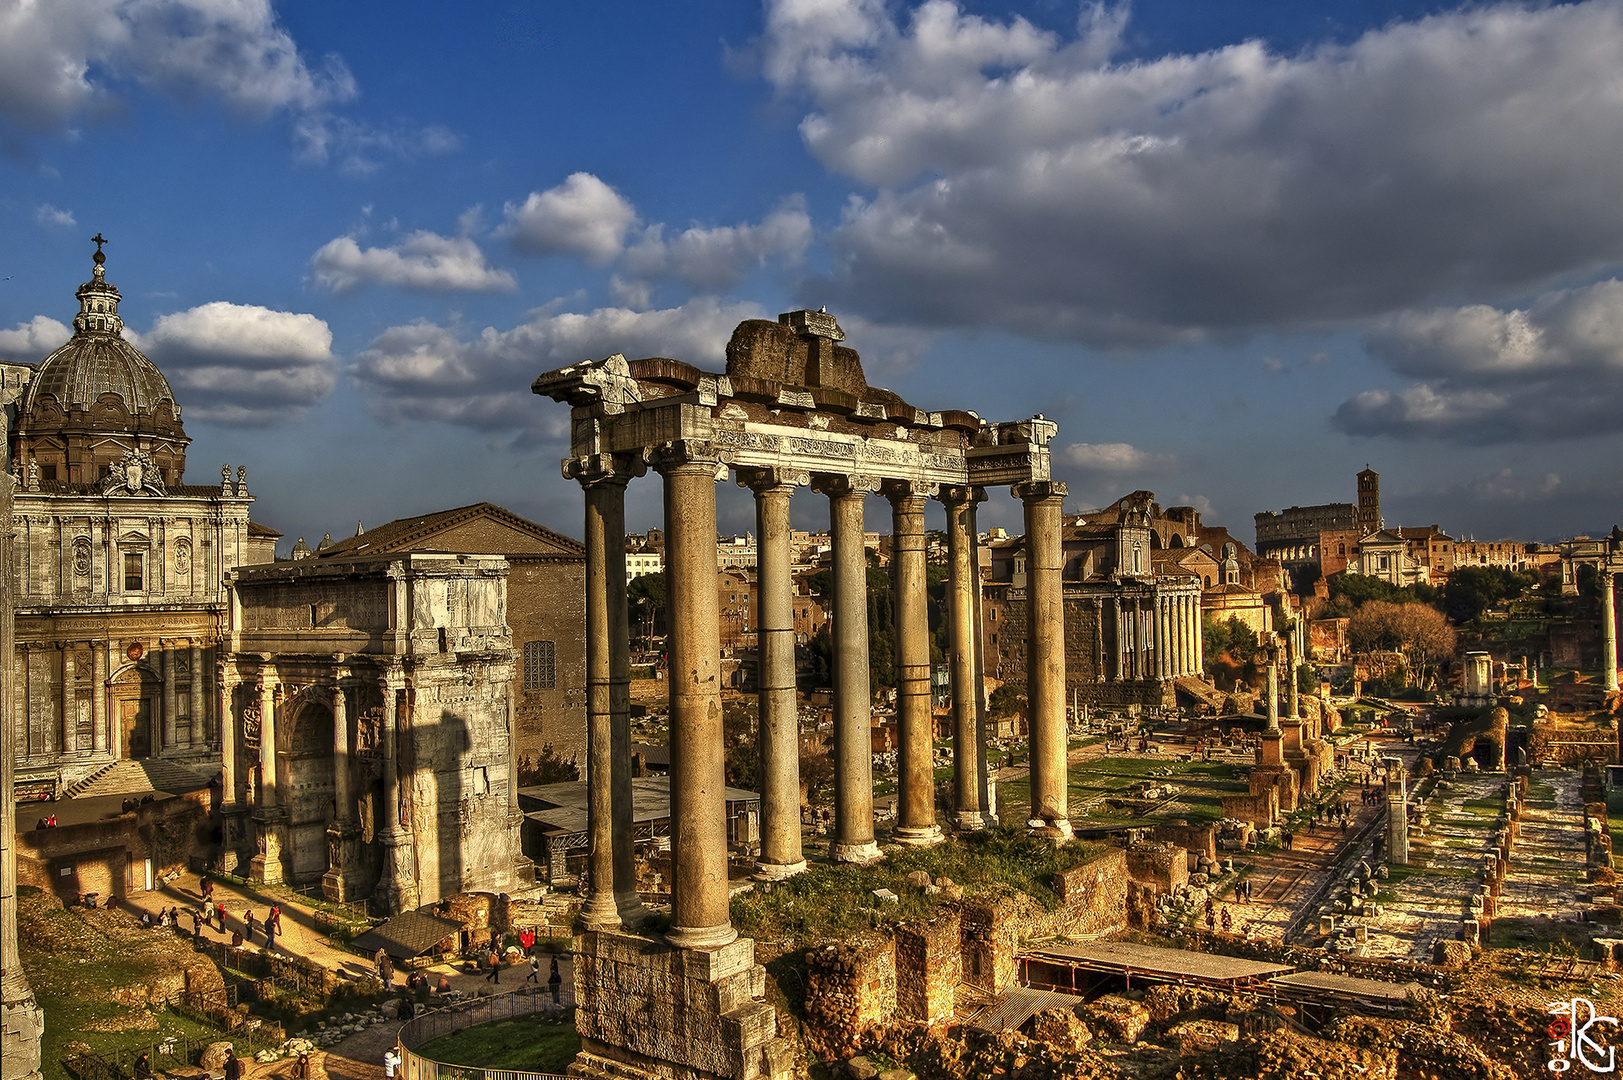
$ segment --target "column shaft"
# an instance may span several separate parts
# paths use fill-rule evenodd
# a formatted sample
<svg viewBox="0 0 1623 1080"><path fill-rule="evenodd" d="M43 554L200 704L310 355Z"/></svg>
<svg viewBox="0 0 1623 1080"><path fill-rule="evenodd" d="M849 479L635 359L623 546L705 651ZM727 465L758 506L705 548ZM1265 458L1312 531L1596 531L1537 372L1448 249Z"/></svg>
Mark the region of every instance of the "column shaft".
<svg viewBox="0 0 1623 1080"><path fill-rule="evenodd" d="M351 794L350 759L350 738L345 681L348 673L340 669L336 674L333 690L333 715L334 727L333 750L335 822L340 825L351 821L356 816L354 803Z"/></svg>
<svg viewBox="0 0 1623 1080"><path fill-rule="evenodd" d="M872 791L872 724L863 504L866 492L860 484L854 488L842 478L830 488L833 607L832 623L835 694L835 834L829 856L839 862L868 863L881 856L874 838Z"/></svg>
<svg viewBox="0 0 1623 1080"><path fill-rule="evenodd" d="M110 743L105 691L107 668L106 643L91 641L90 646L92 660L91 701L93 753L100 755L108 751ZM116 743L112 743L113 753L117 754Z"/></svg>
<svg viewBox="0 0 1623 1080"><path fill-rule="evenodd" d="M723 718L720 700L720 647L717 584L715 461L678 452L661 470L663 476L670 625L669 672L672 752L671 823L674 875L670 940L680 946L714 946L736 939L728 908Z"/></svg>
<svg viewBox="0 0 1623 1080"><path fill-rule="evenodd" d="M205 721L207 703L205 672L202 659L202 648L199 640L194 638L191 643L189 660L191 680L189 694L190 732L190 742L195 747L202 747L206 743Z"/></svg>
<svg viewBox="0 0 1623 1080"><path fill-rule="evenodd" d="M1279 722L1278 669L1278 655L1276 646L1269 644L1267 652L1267 725L1265 734L1271 737L1277 737L1281 734Z"/></svg>
<svg viewBox="0 0 1623 1080"><path fill-rule="evenodd" d="M1286 666L1284 674L1286 679L1287 695L1287 717L1294 720L1299 719L1298 686L1297 670L1298 664L1298 651L1297 638L1299 623L1286 636Z"/></svg>
<svg viewBox="0 0 1623 1080"><path fill-rule="evenodd" d="M175 681L173 642L166 642L160 638L158 642L161 676L163 683L161 694L163 752L172 751L178 744L178 737L176 716L177 704ZM155 752L160 748L154 747Z"/></svg>
<svg viewBox="0 0 1623 1080"><path fill-rule="evenodd" d="M909 484L893 486L887 493L892 506L893 532L892 570L895 619L895 663L897 694L897 720L900 746L898 820L893 836L898 843L930 845L943 839L935 820L933 749L933 719L931 706L924 514L926 496Z"/></svg>
<svg viewBox="0 0 1623 1080"><path fill-rule="evenodd" d="M216 681L218 733L221 750L222 776L222 807L235 808L241 802L238 787L237 728L234 704L234 695L237 684L234 671L228 674L222 666Z"/></svg>
<svg viewBox="0 0 1623 1080"><path fill-rule="evenodd" d="M1026 536L1028 629L1027 640L1027 694L1030 716L1031 818L1069 837L1067 739L1064 711L1065 672L1061 526L1065 486L1055 483L1023 485L1017 492L1024 504Z"/></svg>
<svg viewBox="0 0 1623 1080"><path fill-rule="evenodd" d="M77 742L77 695L76 691L77 677L73 652L75 642L65 642L61 652L61 706L62 748L65 753L74 753L80 749Z"/></svg>
<svg viewBox="0 0 1623 1080"><path fill-rule="evenodd" d="M1615 603L1615 574L1609 572L1602 575L1601 597L1604 647L1603 664L1604 688L1608 691L1615 691L1619 689L1618 671L1617 626Z"/></svg>
<svg viewBox="0 0 1623 1080"><path fill-rule="evenodd" d="M275 688L269 671L261 673L260 700L261 717L259 753L260 759L260 777L258 805L262 808L271 808L277 806L277 763L275 721Z"/></svg>
<svg viewBox="0 0 1623 1080"><path fill-rule="evenodd" d="M589 928L605 929L621 923L614 899L613 745L611 695L613 638L610 620L609 575L610 547L618 541L623 550L623 484L599 478L585 486L586 608L588 835L589 839L586 898L580 915Z"/></svg>
<svg viewBox="0 0 1623 1080"><path fill-rule="evenodd" d="M1123 609L1120 597L1114 594L1111 598L1112 608L1112 620L1115 640L1114 649L1114 663L1111 675L1112 681L1119 681L1125 677L1124 667L1126 639L1127 635L1123 621Z"/></svg>
<svg viewBox="0 0 1623 1080"><path fill-rule="evenodd" d="M762 804L761 817L761 849L756 876L768 879L786 878L805 869L799 811L799 730L796 700L790 501L794 486L775 472L754 480L757 538L758 741L761 755Z"/></svg>
<svg viewBox="0 0 1623 1080"><path fill-rule="evenodd" d="M960 830L973 831L985 828L984 807L980 797L979 766L981 747L976 700L980 678L975 666L975 541L971 521L972 493L967 489L954 489L941 495L946 514L949 569L948 596L950 643L950 673L953 707L955 823Z"/></svg>

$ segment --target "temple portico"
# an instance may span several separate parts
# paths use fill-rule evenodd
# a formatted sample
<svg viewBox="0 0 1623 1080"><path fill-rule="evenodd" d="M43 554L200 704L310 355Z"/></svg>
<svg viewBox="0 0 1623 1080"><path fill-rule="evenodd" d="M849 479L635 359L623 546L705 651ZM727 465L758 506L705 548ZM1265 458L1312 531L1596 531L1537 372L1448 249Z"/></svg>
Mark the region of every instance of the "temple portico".
<svg viewBox="0 0 1623 1080"><path fill-rule="evenodd" d="M1060 526L1065 487L1051 478L1049 444L1058 427L1042 418L990 425L968 411L926 412L866 383L856 352L838 345L845 335L825 312L800 311L740 324L728 346L726 372L718 375L664 358L586 362L540 375L533 391L572 406L572 447L563 474L582 483L587 499L590 855L581 951L615 986L612 993L582 979L578 1022L584 1041L576 1072L666 1078L734 1074L780 1076L788 1066L767 1005L758 1024L728 1023L734 1033L718 1051L711 1021L694 1013L654 1051L634 1036L636 1009L664 1008L663 989L616 973L623 964L655 969L673 963L720 1001L719 985L753 977L753 942L738 937L729 920L716 547L716 483L731 474L755 495L758 533L758 605L762 836L756 876L781 879L805 868L799 825L798 738L789 549L789 500L796 487L808 487L828 499L831 544L836 790L831 860L860 864L882 858L874 824L864 499L877 491L892 510L900 796L892 842L937 843L925 566L924 511L932 497L946 510L950 569L948 593L954 744L953 825L973 831L989 824L974 507L988 486L1009 486L1024 503L1034 548L1028 684L1032 710L1032 825L1045 836L1068 837ZM616 847L631 835L631 800L616 771L629 757L629 730L617 673L629 671L623 512L625 485L646 468L662 476L668 589L673 889L671 924L662 945L694 957L680 963L637 945L639 921L628 916L630 859Z"/></svg>

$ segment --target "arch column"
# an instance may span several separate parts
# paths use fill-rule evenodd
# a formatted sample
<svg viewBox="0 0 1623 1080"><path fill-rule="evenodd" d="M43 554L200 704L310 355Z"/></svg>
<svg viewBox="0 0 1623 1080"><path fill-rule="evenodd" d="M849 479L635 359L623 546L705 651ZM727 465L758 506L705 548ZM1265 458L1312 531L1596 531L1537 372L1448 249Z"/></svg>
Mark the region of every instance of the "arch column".
<svg viewBox="0 0 1623 1080"><path fill-rule="evenodd" d="M260 780L257 793L258 804L253 815L256 831L256 851L251 861L250 876L253 880L269 884L278 884L284 880L281 855L285 840L287 813L278 803L277 749L276 728L277 688L271 670L261 670L259 698L260 706Z"/></svg>
<svg viewBox="0 0 1623 1080"><path fill-rule="evenodd" d="M1064 629L1061 524L1066 485L1051 480L1017 485L1013 492L1024 504L1026 537L1028 630L1027 637L1027 693L1030 721L1031 818L1037 828L1069 838L1067 736L1064 712Z"/></svg>
<svg viewBox="0 0 1623 1080"><path fill-rule="evenodd" d="M177 711L177 698L175 686L174 641L159 639L157 643L159 651L160 676L162 680L161 699L162 718L161 722L163 746L154 748L154 754L172 752L178 744Z"/></svg>
<svg viewBox="0 0 1623 1080"><path fill-rule="evenodd" d="M644 470L641 463L610 455L599 455L566 462L565 475L580 483L585 494L587 715L588 719L588 887L580 918L588 929L615 929L628 921L641 922L642 911L635 887L630 774L629 689L629 634L626 593L624 499L627 483Z"/></svg>
<svg viewBox="0 0 1623 1080"><path fill-rule="evenodd" d="M757 605L759 745L761 754L762 836L756 876L767 881L785 878L805 870L799 810L799 727L796 699L790 499L796 486L809 483L809 475L774 469L741 470L738 482L754 492L757 530Z"/></svg>
<svg viewBox="0 0 1623 1080"><path fill-rule="evenodd" d="M899 843L923 847L941 842L943 835L935 820L933 749L933 719L931 705L924 515L925 503L936 487L907 481L889 481L882 488L893 509L893 593L895 605L895 662L897 697L897 719L900 745L898 819L893 838Z"/></svg>
<svg viewBox="0 0 1623 1080"><path fill-rule="evenodd" d="M966 486L943 488L938 496L946 512L949 568L948 605L951 656L950 667L953 708L955 826L962 831L976 831L986 827L986 805L982 798L980 778L983 749L977 704L981 675L976 669L976 538L971 511L976 498L985 498L981 489Z"/></svg>
<svg viewBox="0 0 1623 1080"><path fill-rule="evenodd" d="M660 447L649 462L663 477L670 622L669 679L672 753L671 776L671 829L674 870L671 925L666 938L680 947L722 946L738 937L729 916L723 719L720 701L720 653L715 483L723 462L707 443L680 440Z"/></svg>
<svg viewBox="0 0 1623 1080"><path fill-rule="evenodd" d="M1112 617L1115 641L1113 669L1111 675L1111 681L1121 681L1125 676L1125 646L1127 636L1123 620L1123 608L1120 595L1111 595Z"/></svg>
<svg viewBox="0 0 1623 1080"><path fill-rule="evenodd" d="M205 670L202 659L202 648L199 639L193 638L190 644L190 662L191 684L189 694L190 732L190 742L193 747L203 747L206 742L205 719L207 696L206 689Z"/></svg>
<svg viewBox="0 0 1623 1080"><path fill-rule="evenodd" d="M387 915L415 909L420 902L413 837L401 824L401 795L398 762L400 731L400 709L407 686L403 670L395 660L385 671L382 681L384 715L381 736L384 764L384 824L375 837L383 849L382 870L376 892L379 907Z"/></svg>
<svg viewBox="0 0 1623 1080"><path fill-rule="evenodd" d="M110 751L116 758L120 750L118 737L109 738L110 729L107 690L107 643L92 641L90 645L92 668L91 703L93 752L99 756Z"/></svg>
<svg viewBox="0 0 1623 1080"><path fill-rule="evenodd" d="M871 477L827 474L813 478L813 489L827 495L830 501L832 562L836 796L835 835L828 854L836 862L867 864L882 857L874 837L872 782L871 700L863 505L865 496L879 486Z"/></svg>
<svg viewBox="0 0 1623 1080"><path fill-rule="evenodd" d="M340 655L334 658L339 664L334 668L332 692L334 796L334 817L327 830L329 868L322 878L323 895L330 900L341 903L354 899L347 886L347 869L359 863L360 828L351 783L351 739L347 695L351 672Z"/></svg>
<svg viewBox="0 0 1623 1080"><path fill-rule="evenodd" d="M1601 596L1603 632L1603 665L1604 687L1608 692L1619 690L1618 668L1617 625L1615 602L1615 573L1608 570L1602 574Z"/></svg>

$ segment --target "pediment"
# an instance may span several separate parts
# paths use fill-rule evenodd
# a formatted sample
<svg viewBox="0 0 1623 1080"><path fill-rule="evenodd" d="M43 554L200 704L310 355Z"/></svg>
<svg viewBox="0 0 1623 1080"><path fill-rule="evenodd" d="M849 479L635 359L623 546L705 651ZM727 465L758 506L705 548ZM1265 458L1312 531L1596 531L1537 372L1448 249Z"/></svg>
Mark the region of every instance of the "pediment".
<svg viewBox="0 0 1623 1080"><path fill-rule="evenodd" d="M149 546L151 541L149 536L139 531L131 531L120 536L118 542L119 546Z"/></svg>

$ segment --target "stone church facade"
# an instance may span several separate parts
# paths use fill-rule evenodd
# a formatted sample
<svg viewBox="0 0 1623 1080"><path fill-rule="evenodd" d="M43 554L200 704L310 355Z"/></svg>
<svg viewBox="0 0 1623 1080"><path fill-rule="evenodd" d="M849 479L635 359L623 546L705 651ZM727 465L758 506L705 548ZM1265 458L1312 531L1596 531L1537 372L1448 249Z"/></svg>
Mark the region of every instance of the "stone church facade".
<svg viewBox="0 0 1623 1080"><path fill-rule="evenodd" d="M4 364L3 379L7 439L15 486L13 559L16 617L13 694L19 780L71 784L121 758L158 759L211 774L218 760L221 717L216 673L227 605L223 578L238 565L272 558L276 533L250 525L246 469L225 469L219 483L195 486L183 482L187 439L170 385L156 366L122 337L118 289L107 282L99 250L92 280L80 286L73 338L38 365Z"/></svg>

